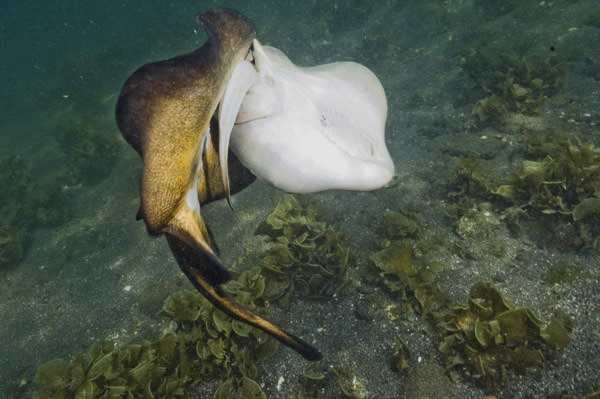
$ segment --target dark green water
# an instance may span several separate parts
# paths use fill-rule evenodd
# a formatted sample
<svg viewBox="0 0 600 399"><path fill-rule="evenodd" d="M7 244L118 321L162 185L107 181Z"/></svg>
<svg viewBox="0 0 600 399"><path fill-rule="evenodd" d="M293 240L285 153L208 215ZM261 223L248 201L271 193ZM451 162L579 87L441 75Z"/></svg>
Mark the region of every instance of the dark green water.
<svg viewBox="0 0 600 399"><path fill-rule="evenodd" d="M72 359L106 336L121 346L161 338L169 322L156 314L169 294L192 288L179 270L163 238L149 238L141 221L136 223L141 162L122 139L114 122L114 105L123 82L138 66L194 50L207 39L195 22L196 12L217 6L234 8L254 21L259 40L281 49L298 65L308 66L349 59L368 66L380 78L388 98L387 146L396 165L399 184L370 193L329 192L299 197L319 205L323 220L345 234L345 244L356 254L356 265L349 271L350 283L341 295L321 301L293 298L289 310L271 306L268 317L313 342L325 353L324 368L336 369L343 377L329 375L320 389L322 398L439 398L479 398L488 392L504 398L583 396L598 391L600 303L597 215L578 223L569 215L579 200L600 197L600 179L578 190L577 199L564 197L565 208L548 210L528 197L511 202L490 193L527 160L540 160L528 150L534 138L550 143L553 137L600 146L600 8L596 1L426 1L274 2L100 2L60 1L45 4L29 1L0 6L1 89L0 94L0 211L0 398L30 397L41 387L33 382L37 367L54 358ZM385 247L384 240L405 242L414 249L411 256L417 268L443 265L433 282L441 289L437 300L466 303L470 287L478 280L491 280L512 304L528 307L545 322L562 313L574 321L567 348L545 352L546 362L528 373L509 371L511 377L490 388L467 365L444 371L449 360L438 350L443 334L432 316L424 316L412 287L403 294L391 292L370 257ZM253 233L284 194L260 180L234 198L234 212L221 200L202 211L218 242L224 264L240 272L258 264L266 243ZM285 347L259 365L256 380L269 398L291 398L306 387L306 362ZM455 160L475 153L493 188L480 190L456 177ZM419 232L407 237L390 234L387 211L403 211L420 220ZM532 56L558 60L562 67L520 80L519 70ZM213 376L185 388L187 398L210 398L223 380ZM401 337L410 351L409 369L399 373L392 367L395 337ZM494 95L504 98L503 109L482 110L475 104ZM535 91L533 79L542 76L547 87ZM443 236L435 251L421 248ZM527 215L511 220L515 205ZM527 97L515 94L521 87L529 91Z"/></svg>

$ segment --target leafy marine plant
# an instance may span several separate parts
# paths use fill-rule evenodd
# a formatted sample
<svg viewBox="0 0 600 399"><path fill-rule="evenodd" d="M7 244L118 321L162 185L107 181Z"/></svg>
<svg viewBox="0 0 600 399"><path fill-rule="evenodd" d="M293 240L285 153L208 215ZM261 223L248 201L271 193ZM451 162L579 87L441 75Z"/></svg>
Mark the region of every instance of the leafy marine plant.
<svg viewBox="0 0 600 399"><path fill-rule="evenodd" d="M147 341L117 350L111 341L106 340L95 343L89 350L87 362L82 355L76 357L69 369L63 359L51 360L39 368L34 381L44 387L33 398L40 399L101 398L142 398L146 397L167 398L180 397L183 393L183 386L187 381L187 377L181 376L179 368L168 367L176 346L172 334L153 344Z"/></svg>
<svg viewBox="0 0 600 399"><path fill-rule="evenodd" d="M270 356L277 350L279 344L264 332L233 319L215 308L198 291L188 291L172 295L165 301L161 314L173 319L176 324L175 335L182 340L180 351L182 358L181 366L186 373L208 375L220 374L229 378L240 377L256 378L257 372L255 362ZM236 280L227 285L226 289L251 311L258 311L255 301L264 294L264 277L260 275L259 269L256 268L245 272Z"/></svg>
<svg viewBox="0 0 600 399"><path fill-rule="evenodd" d="M551 139L541 137L530 140L527 151L535 160L524 160L521 167L507 178L507 184L498 186L493 193L524 209L528 209L546 215L569 215L577 225L581 237L587 246L595 247L600 236L600 230L597 226L600 219L600 150L591 143L580 143L576 145L565 139Z"/></svg>
<svg viewBox="0 0 600 399"><path fill-rule="evenodd" d="M401 372L410 367L409 366L408 362L411 357L409 348L402 338L398 336L394 345L393 350L393 354L394 364L397 371Z"/></svg>
<svg viewBox="0 0 600 399"><path fill-rule="evenodd" d="M583 265L574 264L564 261L560 261L552 266L544 275L544 280L548 283L552 285L558 284L562 283L566 281L571 281L577 279L582 273L585 269Z"/></svg>
<svg viewBox="0 0 600 399"><path fill-rule="evenodd" d="M0 264L18 261L24 256L24 241L27 236L27 223L22 222L29 220L28 210L24 205L33 188L33 178L22 159L15 155L0 158L0 186L3 194L0 198L0 213L2 217L0 220Z"/></svg>
<svg viewBox="0 0 600 399"><path fill-rule="evenodd" d="M318 219L316 209L310 206L305 209L301 207L293 196L285 195L273 211L258 227L255 234L266 235L270 238L270 247L261 255L262 265L262 273L265 277L265 299L287 302L289 296L295 293L308 298L327 298L341 291L348 281L347 268L355 262L349 248L343 246L342 234Z"/></svg>
<svg viewBox="0 0 600 399"><path fill-rule="evenodd" d="M521 113L527 115L536 114L543 103L563 86L566 76L568 65L560 56L543 56L535 54L521 57L508 52L489 48L479 48L471 51L461 58L461 64L466 77L462 83L468 92L468 96L478 98L472 112L483 122L501 122L511 112Z"/></svg>
<svg viewBox="0 0 600 399"><path fill-rule="evenodd" d="M59 124L55 132L55 137L64 155L67 169L65 178L69 184L96 184L109 175L117 160L122 147L121 143L108 128L103 127L98 121L79 115Z"/></svg>
<svg viewBox="0 0 600 399"><path fill-rule="evenodd" d="M183 397L185 385L210 378L225 378L225 383L216 391L215 398L264 398L262 391L253 380L258 374L255 362L272 355L278 349L278 343L263 332L233 320L215 308L197 291L187 291L167 297L160 313L172 320L173 328L159 340L154 342L145 341L122 348L116 348L113 342L107 340L96 343L90 348L87 360L82 356L78 356L69 368L63 359L52 360L39 368L34 381L43 387L34 397L38 399L89 398L159 398L166 399ZM256 310L254 299L261 297L264 287L264 279L256 269L245 272L225 288L247 307Z"/></svg>
<svg viewBox="0 0 600 399"><path fill-rule="evenodd" d="M464 157L460 157L455 160L455 166L450 179L450 184L453 188L452 196L475 196L485 194L489 191L490 182L489 177L491 171L481 167L481 156L475 152L469 152L468 156Z"/></svg>
<svg viewBox="0 0 600 399"><path fill-rule="evenodd" d="M221 385L214 395L215 399L266 399L266 396L259 385L253 380L247 377L242 376L241 378L231 378Z"/></svg>
<svg viewBox="0 0 600 399"><path fill-rule="evenodd" d="M415 249L430 246L426 242L423 246L420 241L416 243L410 240L391 242L389 246L371 255L370 259L380 272L383 279L383 283L392 294L400 295L404 299L413 298L416 302L415 307L424 317L439 308L443 303L438 287L433 284L435 277L443 267L439 262L427 262L422 259L416 259Z"/></svg>
<svg viewBox="0 0 600 399"><path fill-rule="evenodd" d="M303 386L301 386L296 396L297 399L320 399L326 397L332 397L352 399L373 399L377 396L368 392L365 382L361 377L356 374L353 365L354 361L346 352L340 352L337 363L324 370L322 361L311 363L307 368L303 376L304 380Z"/></svg>
<svg viewBox="0 0 600 399"><path fill-rule="evenodd" d="M447 358L447 368L452 372L461 370L481 381L489 388L494 389L503 379L507 378L509 369L522 375L532 368L542 367L545 363L547 354L553 349L566 347L569 342L568 334L562 322L554 318L546 325L527 308L510 306L491 282L480 281L471 287L468 303L453 307L449 313L439 315L438 319L444 336L439 348Z"/></svg>
<svg viewBox="0 0 600 399"><path fill-rule="evenodd" d="M2 217L0 221L0 265L14 264L18 262L25 256L27 242L33 229L38 226L47 226L59 224L64 218L64 194L57 185L41 186L21 157L15 155L0 157L0 189L3 193L0 197L0 213Z"/></svg>
<svg viewBox="0 0 600 399"><path fill-rule="evenodd" d="M521 233L521 221L529 216L530 227L535 227L536 223L544 223L545 228L537 229L544 238L544 243L555 243L567 247L596 247L600 234L600 150L591 143L573 143L566 139L557 139L543 135L527 139L527 153L530 159L523 160L520 168L511 173L501 183L490 177L490 171L481 167L481 159L475 152L464 158L457 159L455 167L450 179L450 197L456 202L446 207L446 213L455 219L455 231L462 237L464 233L486 225L476 222L481 213L476 210L484 204L502 209L501 218L513 233ZM547 232L562 232L561 238L557 239L546 237ZM555 228L547 229L548 224L553 224Z"/></svg>
<svg viewBox="0 0 600 399"><path fill-rule="evenodd" d="M587 199L600 197L600 150L591 143L579 143L575 145L568 140L549 140L543 137L530 141L527 152L536 159L523 161L522 167L508 177L509 184L498 187L497 194L512 201L524 203L547 214L554 213L571 214L577 206ZM579 220L595 210L592 201L589 205L579 209L577 216Z"/></svg>
<svg viewBox="0 0 600 399"><path fill-rule="evenodd" d="M399 211L388 211L384 213L385 227L385 233L387 237L391 239L406 238L415 238L419 233L421 226L420 220L414 215L401 210Z"/></svg>

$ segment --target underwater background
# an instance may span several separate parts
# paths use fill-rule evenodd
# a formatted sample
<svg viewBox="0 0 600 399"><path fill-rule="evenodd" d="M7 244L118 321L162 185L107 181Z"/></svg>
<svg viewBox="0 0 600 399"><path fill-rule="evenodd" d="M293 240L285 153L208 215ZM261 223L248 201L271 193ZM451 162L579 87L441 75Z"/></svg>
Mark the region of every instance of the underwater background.
<svg viewBox="0 0 600 399"><path fill-rule="evenodd" d="M199 1L89 2L63 0L46 3L24 1L1 5L0 174L0 398L148 398L483 398L600 398L600 253L600 4L595 0L532 1L528 0L322 1ZM363 63L381 79L389 102L386 142L396 166L396 177L387 187L373 192L335 192L290 196L258 180L233 198L234 211L222 200L201 210L217 241L223 263L238 274L228 289L260 314L319 347L325 360L311 365L294 352L230 320L207 305L181 273L163 238L149 237L142 222L136 222L141 160L122 138L114 122L114 106L123 81L140 65L195 50L207 38L195 22L196 13L214 7L233 7L254 21L258 39L283 51L296 65L309 66L345 60Z"/></svg>

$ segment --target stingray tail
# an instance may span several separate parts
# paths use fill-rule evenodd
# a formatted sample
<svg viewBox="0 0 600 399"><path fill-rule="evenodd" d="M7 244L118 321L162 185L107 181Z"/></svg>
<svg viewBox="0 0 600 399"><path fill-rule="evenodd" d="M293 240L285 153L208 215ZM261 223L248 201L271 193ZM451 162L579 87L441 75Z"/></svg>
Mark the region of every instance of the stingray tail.
<svg viewBox="0 0 600 399"><path fill-rule="evenodd" d="M322 355L318 349L298 337L283 330L275 325L253 313L239 303L223 289L220 285L212 284L202 273L199 269L193 266L186 260L181 251L183 243L173 236L167 235L167 239L179 265L184 273L200 293L208 299L213 305L233 318L248 324L265 332L285 345L293 349L309 361L316 361L322 359Z"/></svg>

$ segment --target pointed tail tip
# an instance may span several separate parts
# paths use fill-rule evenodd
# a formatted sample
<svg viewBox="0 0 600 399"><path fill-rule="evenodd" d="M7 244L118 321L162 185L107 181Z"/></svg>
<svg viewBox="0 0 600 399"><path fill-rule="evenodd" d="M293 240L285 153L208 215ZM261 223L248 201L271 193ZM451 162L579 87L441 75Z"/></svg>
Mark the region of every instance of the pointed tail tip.
<svg viewBox="0 0 600 399"><path fill-rule="evenodd" d="M306 344L306 347L302 348L302 350L298 349L296 349L306 360L311 361L318 361L323 359L323 356L321 352L316 348L310 345Z"/></svg>
<svg viewBox="0 0 600 399"><path fill-rule="evenodd" d="M318 361L323 359L323 355L317 348L309 344L303 340L297 337L287 333L283 332L286 336L285 338L280 334L272 334L272 336L298 353L305 359L309 361Z"/></svg>

